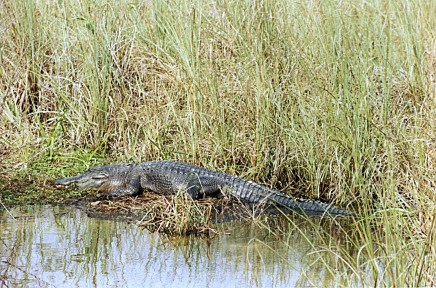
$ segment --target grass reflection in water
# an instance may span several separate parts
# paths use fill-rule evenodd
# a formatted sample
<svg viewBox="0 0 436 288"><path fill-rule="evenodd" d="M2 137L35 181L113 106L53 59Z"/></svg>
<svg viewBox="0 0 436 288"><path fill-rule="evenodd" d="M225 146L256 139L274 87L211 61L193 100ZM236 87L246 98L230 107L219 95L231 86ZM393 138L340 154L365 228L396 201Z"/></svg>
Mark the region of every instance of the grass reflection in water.
<svg viewBox="0 0 436 288"><path fill-rule="evenodd" d="M337 257L321 257L318 252L325 243L319 243L320 247L315 247L319 233L312 233L313 227L305 224L303 219L292 222L277 218L259 223L245 223L241 222L221 224L215 226L221 233L212 239L193 237L173 237L141 230L137 225L118 221L110 221L87 217L83 211L76 209L45 206L36 207L18 208L9 211L15 218L3 211L1 218L0 271L0 283L9 287L17 285L47 287L55 286L106 287L124 286L131 287L145 287L153 285L177 287L190 287L198 285L212 287L234 287L248 284L253 287L284 287L329 284L335 285L340 283L341 273L350 273ZM333 273L327 268L337 264L338 270ZM335 227L330 224L330 233L334 233ZM326 266L325 261L332 261Z"/></svg>

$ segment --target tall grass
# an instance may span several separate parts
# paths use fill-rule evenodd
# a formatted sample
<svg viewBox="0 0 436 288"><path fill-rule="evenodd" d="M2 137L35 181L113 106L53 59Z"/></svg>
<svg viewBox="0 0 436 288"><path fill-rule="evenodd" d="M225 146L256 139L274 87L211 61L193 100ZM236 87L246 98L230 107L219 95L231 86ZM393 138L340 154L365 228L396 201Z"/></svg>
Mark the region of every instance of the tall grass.
<svg viewBox="0 0 436 288"><path fill-rule="evenodd" d="M436 88L434 71L436 66L436 4L432 1L232 1L180 0L158 1L25 1L0 2L0 144L0 155L3 167L16 167L31 160L56 159L55 165L61 165L61 159L82 150L119 161L175 158L237 174L301 196L326 200L359 212L364 216L350 240L372 261L385 260L387 283L412 286L435 285L435 205L436 173L435 110ZM352 263L359 269L361 262Z"/></svg>

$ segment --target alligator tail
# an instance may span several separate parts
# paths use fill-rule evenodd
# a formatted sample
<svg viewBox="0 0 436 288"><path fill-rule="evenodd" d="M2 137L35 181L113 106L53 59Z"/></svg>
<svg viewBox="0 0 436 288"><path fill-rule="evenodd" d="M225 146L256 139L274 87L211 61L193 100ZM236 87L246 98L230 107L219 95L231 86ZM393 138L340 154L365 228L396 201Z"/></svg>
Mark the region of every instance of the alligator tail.
<svg viewBox="0 0 436 288"><path fill-rule="evenodd" d="M305 214L309 216L337 216L354 217L357 215L355 213L342 209L336 207L319 201L307 199L302 199L294 198L274 193L274 194L269 197L270 201L275 203L277 205L284 207L301 214Z"/></svg>

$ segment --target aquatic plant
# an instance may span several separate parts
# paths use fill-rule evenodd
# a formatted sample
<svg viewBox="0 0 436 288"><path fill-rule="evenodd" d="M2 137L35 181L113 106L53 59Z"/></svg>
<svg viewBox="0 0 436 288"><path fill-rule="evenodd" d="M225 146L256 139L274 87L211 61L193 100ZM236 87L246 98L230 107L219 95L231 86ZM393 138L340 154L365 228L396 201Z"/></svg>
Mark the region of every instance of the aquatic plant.
<svg viewBox="0 0 436 288"><path fill-rule="evenodd" d="M25 176L36 182L36 187L48 187L47 180L97 162L122 162L173 158L235 174L304 198L316 198L357 212L363 216L348 233L348 245L360 250L360 259L343 258L362 280L368 268L379 275L380 284L399 286L434 286L435 264L435 158L435 86L436 48L434 38L436 6L433 1L204 1L80 1L25 1L0 2L0 164L3 183ZM331 250L327 244L326 253L335 253L342 246ZM377 263L383 258L383 268Z"/></svg>

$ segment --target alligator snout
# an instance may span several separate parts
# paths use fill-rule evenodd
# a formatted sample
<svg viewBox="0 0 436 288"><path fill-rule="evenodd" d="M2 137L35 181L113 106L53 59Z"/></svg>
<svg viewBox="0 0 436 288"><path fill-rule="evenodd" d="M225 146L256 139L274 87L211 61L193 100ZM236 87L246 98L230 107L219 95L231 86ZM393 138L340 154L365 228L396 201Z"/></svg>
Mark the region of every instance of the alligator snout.
<svg viewBox="0 0 436 288"><path fill-rule="evenodd" d="M66 178L61 178L55 179L54 183L57 185L61 185L65 186L79 183L82 177L81 175L77 175L79 176L75 176Z"/></svg>
<svg viewBox="0 0 436 288"><path fill-rule="evenodd" d="M107 177L98 177L96 176L101 176L90 172L88 172L83 174L71 177L65 178L59 178L54 181L55 184L64 186L75 185L79 188L98 188L103 185L107 181Z"/></svg>

